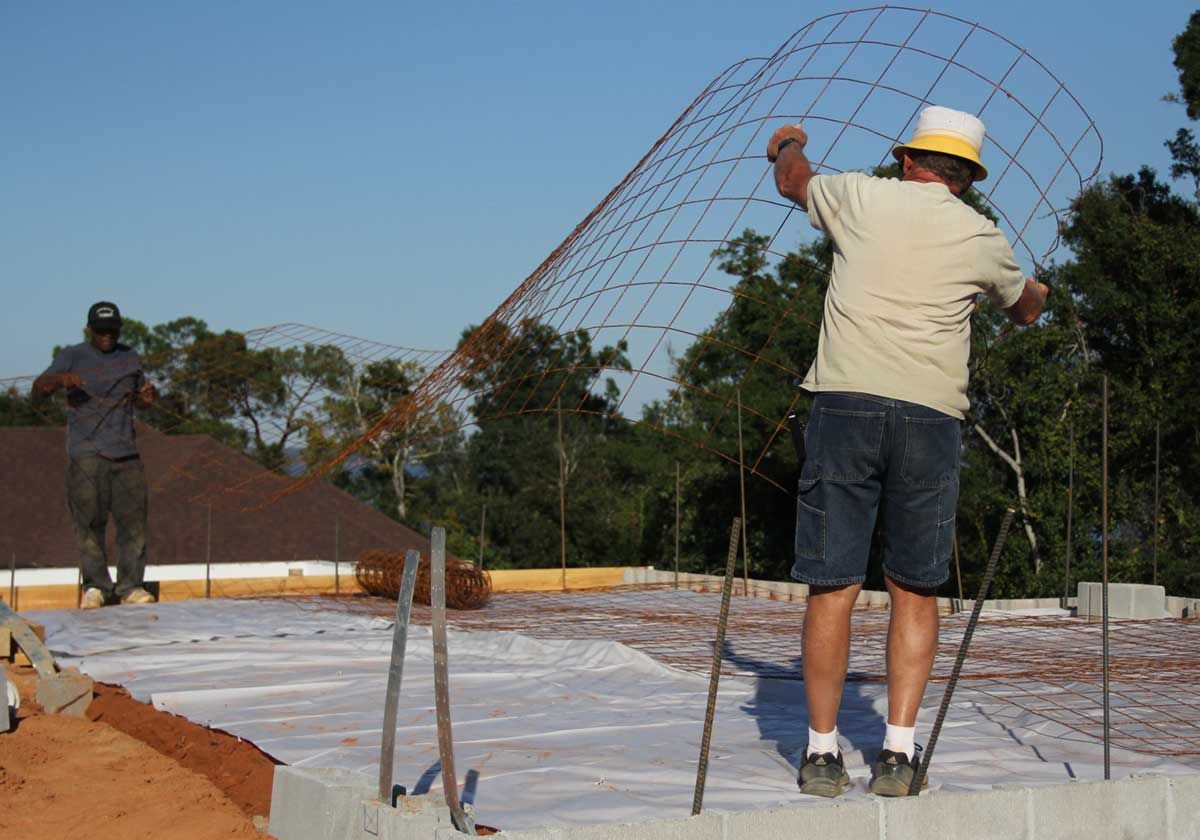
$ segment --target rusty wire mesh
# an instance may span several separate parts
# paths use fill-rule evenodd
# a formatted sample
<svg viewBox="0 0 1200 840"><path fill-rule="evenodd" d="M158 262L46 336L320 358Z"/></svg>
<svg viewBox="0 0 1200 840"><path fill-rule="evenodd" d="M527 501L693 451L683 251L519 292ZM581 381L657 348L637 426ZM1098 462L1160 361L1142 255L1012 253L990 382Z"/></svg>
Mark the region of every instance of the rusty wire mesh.
<svg viewBox="0 0 1200 840"><path fill-rule="evenodd" d="M492 595L491 577L487 572L457 558L446 557L446 606L453 610L477 610L487 605ZM368 593L395 601L399 594L405 561L404 553L378 549L363 552L355 566L355 577L361 587ZM430 557L421 557L415 582L414 602L428 606L431 602Z"/></svg>
<svg viewBox="0 0 1200 840"><path fill-rule="evenodd" d="M591 397L611 381L620 391L614 414L674 437L680 432L666 422L634 415L648 401L686 398L715 406L710 425L687 442L729 462L743 463L737 451L717 441L717 428L733 422L736 382L718 390L699 388L673 345L718 342L713 334L737 296L750 308L768 306L720 274L716 252L748 228L768 235L764 256L780 261L803 221L795 206L777 196L764 151L769 133L781 123L803 121L809 130L808 153L818 174L868 168L889 161L891 148L910 133L920 109L928 104L948 105L978 114L990 128L984 154L993 175L980 192L1030 269L1044 262L1058 247L1059 214L1099 171L1103 142L1091 118L1058 77L1020 46L981 25L930 10L883 6L823 15L800 29L767 57L740 60L713 79L612 191L458 348L356 441L309 475L310 479L342 462L359 449L445 405L477 423L519 414L593 411ZM809 360L789 357L772 343L785 321L804 317L788 306L761 313L774 326L757 346L722 347L743 361L742 378L762 368L787 388L801 377ZM762 467L767 455L780 441L786 411L746 403L747 415L772 430L744 456L748 472L786 491L784 480ZM584 366L554 350L548 358L529 336L534 324L548 325L559 338L584 335L595 349L627 347L627 365L616 351ZM582 395L569 393L564 386L575 375L591 383Z"/></svg>
<svg viewBox="0 0 1200 840"><path fill-rule="evenodd" d="M1060 615L1025 615L986 611L978 624L955 701L979 705L1001 723L1027 715L1063 728L1061 736L1098 744L1103 737L1099 713L1102 683L1099 621ZM464 630L512 631L543 638L611 640L627 644L668 665L699 674L709 673L720 581L705 584L689 583L681 592L668 585L630 586L603 592L499 593L484 611L454 616L453 625ZM1200 699L1192 687L1200 677L1200 627L1195 619L1164 619L1148 621L1118 620L1111 621L1111 736L1114 747L1155 755L1172 755L1200 768ZM751 678L801 681L800 635L806 604L756 598L734 599L722 664L722 674ZM883 682L886 678L887 609L854 609L848 682ZM943 616L931 683L947 680L968 618L965 613ZM428 610L416 609L412 620L428 624Z"/></svg>
<svg viewBox="0 0 1200 840"><path fill-rule="evenodd" d="M184 420L200 405L214 421L238 427L244 447L304 448L305 458L276 468L289 474L283 485L268 476L239 477L197 502L235 509L262 507L335 470L353 470L397 441L517 415L597 412L595 394L613 384L620 396L602 409L605 416L643 425L732 464L787 493L790 477L775 467L788 407L741 403L754 432L741 455L725 433L736 422L739 380L767 375L791 393L809 363L778 343L785 324L815 333L818 325L796 307L766 300L720 271L717 252L750 228L767 236L762 255L769 261L787 260L793 243L805 241L803 213L777 195L764 153L767 137L781 123L803 121L811 135L807 151L819 174L872 168L889 160L892 146L908 136L923 105L944 104L978 114L989 127L983 155L992 174L979 192L1032 270L1058 248L1059 214L1099 170L1103 142L1091 118L1058 77L1020 46L988 28L954 16L901 6L879 6L824 15L805 25L765 57L742 59L716 75L632 169L545 259L455 351L411 349L295 324L213 336L144 361L168 375L183 402L162 401L155 411ZM386 405L367 407L351 417L333 417L329 398L356 399L366 370L388 364L394 381ZM734 346L718 334L735 302L770 326L754 345ZM702 386L693 374L709 346L737 359L735 380ZM652 403L704 405L703 422L683 426L662 415L639 415L640 407ZM586 363L563 356L563 347L580 335L596 350ZM0 388L26 390L32 376L0 381ZM338 381L302 362L323 357ZM254 383L274 376L271 393L255 392ZM822 268L805 267L814 285ZM534 334L534 324L558 340Z"/></svg>

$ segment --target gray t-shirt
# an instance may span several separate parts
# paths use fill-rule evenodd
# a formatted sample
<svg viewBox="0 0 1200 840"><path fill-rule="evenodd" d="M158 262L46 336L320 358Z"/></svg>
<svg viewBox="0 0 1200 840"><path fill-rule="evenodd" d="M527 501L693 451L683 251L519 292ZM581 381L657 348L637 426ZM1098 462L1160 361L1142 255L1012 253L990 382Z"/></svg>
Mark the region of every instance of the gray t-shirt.
<svg viewBox="0 0 1200 840"><path fill-rule="evenodd" d="M124 458L137 454L134 425L134 401L137 391L145 382L139 353L119 342L111 352L105 354L87 342L65 348L58 353L46 373L76 372L84 382L82 388L70 388L67 393L68 441L68 455L73 459L84 455L97 454L110 459Z"/></svg>

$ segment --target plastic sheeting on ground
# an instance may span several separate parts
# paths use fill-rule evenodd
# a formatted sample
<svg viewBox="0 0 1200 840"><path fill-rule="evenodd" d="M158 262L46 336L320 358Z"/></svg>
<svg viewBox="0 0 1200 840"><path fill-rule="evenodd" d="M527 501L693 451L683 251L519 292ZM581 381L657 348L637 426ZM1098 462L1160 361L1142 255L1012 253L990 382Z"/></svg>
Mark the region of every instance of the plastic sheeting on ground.
<svg viewBox="0 0 1200 840"><path fill-rule="evenodd" d="M533 639L515 633L451 631L449 662L456 760L464 800L475 803L480 821L509 829L634 820L690 813L707 693L707 679L665 666L632 648L612 642ZM151 606L30 613L46 625L48 644L64 664L75 665L98 680L119 684L156 707L245 738L285 763L351 769L377 776L384 693L392 632L385 619L288 600L200 600ZM795 785L799 756L808 732L802 683L795 680L722 678L704 806L738 811L804 802ZM972 789L1003 783L1039 784L1102 778L1102 745L960 686L936 751L930 782L936 787ZM433 692L431 636L428 627L410 628L398 722L395 781L414 793L440 788ZM865 796L870 763L882 740L887 689L880 683L848 682L839 726L854 788L846 796ZM1114 779L1136 771L1193 772L1171 759L1113 750ZM931 684L920 715L918 742L928 735L944 686Z"/></svg>

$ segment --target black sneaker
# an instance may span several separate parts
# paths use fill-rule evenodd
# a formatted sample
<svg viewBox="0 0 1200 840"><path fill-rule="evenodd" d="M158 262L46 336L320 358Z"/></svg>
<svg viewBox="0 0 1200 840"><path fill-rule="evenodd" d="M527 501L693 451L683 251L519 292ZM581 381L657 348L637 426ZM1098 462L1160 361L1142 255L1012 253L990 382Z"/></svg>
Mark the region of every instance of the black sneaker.
<svg viewBox="0 0 1200 840"><path fill-rule="evenodd" d="M836 753L827 752L809 755L806 749L798 780L801 793L831 798L840 795L851 780L844 767L844 760L840 750Z"/></svg>
<svg viewBox="0 0 1200 840"><path fill-rule="evenodd" d="M871 792L879 796L892 797L907 796L920 764L921 747L917 746L911 759L905 753L885 749L881 750L873 767L873 775L869 788ZM928 787L928 777L923 777L921 787L922 791Z"/></svg>

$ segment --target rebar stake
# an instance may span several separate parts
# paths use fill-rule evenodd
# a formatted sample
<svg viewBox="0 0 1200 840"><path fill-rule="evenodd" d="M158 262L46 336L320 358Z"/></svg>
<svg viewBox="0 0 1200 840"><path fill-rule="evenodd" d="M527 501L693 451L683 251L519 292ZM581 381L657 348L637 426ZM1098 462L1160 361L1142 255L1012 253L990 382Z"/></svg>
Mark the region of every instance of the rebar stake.
<svg viewBox="0 0 1200 840"><path fill-rule="evenodd" d="M721 664L738 549L741 525L741 518L735 517L731 528L726 570L722 592L722 600L715 643L703 734L692 811L692 815L697 815L701 812L702 802L706 781L708 761L719 682Z"/></svg>
<svg viewBox="0 0 1200 840"><path fill-rule="evenodd" d="M392 789L397 713L407 642L407 637L416 578L420 560L419 551L410 548L406 554L405 566L397 602L396 620L394 626L385 702L380 758L379 791L379 800L390 805L394 804Z"/></svg>
<svg viewBox="0 0 1200 840"><path fill-rule="evenodd" d="M951 673L922 761L910 785L908 795L913 796L919 794L935 749L960 673L965 661L969 645L998 562L999 557L1002 552L1015 512L1014 508L1007 508L996 543L989 561Z"/></svg>

